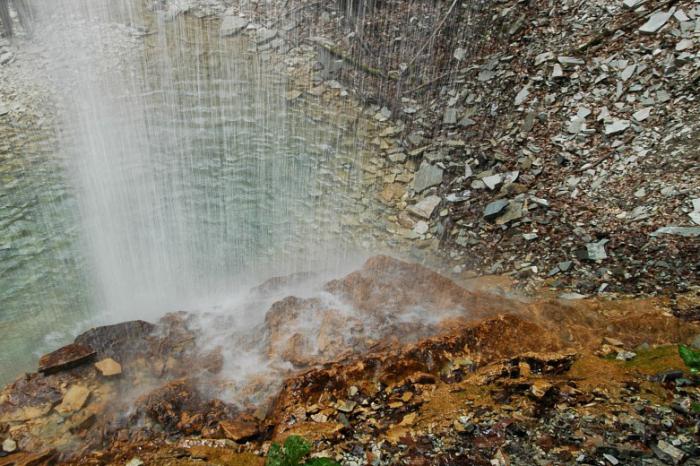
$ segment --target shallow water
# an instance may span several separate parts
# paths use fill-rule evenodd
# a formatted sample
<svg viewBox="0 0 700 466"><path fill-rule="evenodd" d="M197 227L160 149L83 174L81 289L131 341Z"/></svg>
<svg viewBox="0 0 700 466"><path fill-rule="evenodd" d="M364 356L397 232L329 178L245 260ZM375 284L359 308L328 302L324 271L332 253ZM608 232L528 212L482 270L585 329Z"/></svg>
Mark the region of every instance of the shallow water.
<svg viewBox="0 0 700 466"><path fill-rule="evenodd" d="M217 305L233 292L262 277L312 268L333 268L355 256L360 237L343 225L343 220L368 210L355 201L360 197L362 141L355 134L306 116L299 102L287 101L288 81L283 64L244 39L219 39L218 22L182 15L172 20L166 13L141 10L141 2L59 0L52 9L38 9L38 26L32 47L40 49L43 62L35 67L47 75L60 106L57 142L47 141L30 151L20 144L11 145L3 155L0 213L2 269L0 293L0 383L34 367L35 358L91 324L137 318L153 319L165 312L178 309L201 309Z"/></svg>

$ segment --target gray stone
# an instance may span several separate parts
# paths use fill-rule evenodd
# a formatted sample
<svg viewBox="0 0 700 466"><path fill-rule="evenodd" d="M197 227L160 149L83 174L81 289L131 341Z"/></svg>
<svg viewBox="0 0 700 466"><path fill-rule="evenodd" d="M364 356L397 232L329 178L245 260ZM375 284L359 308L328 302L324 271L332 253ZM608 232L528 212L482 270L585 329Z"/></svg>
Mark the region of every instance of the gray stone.
<svg viewBox="0 0 700 466"><path fill-rule="evenodd" d="M424 161L416 173L414 181L414 190L419 193L433 186L439 185L442 181L443 174L443 170Z"/></svg>
<svg viewBox="0 0 700 466"><path fill-rule="evenodd" d="M427 233L429 230L429 226L426 222L421 220L416 223L413 229L414 232L419 235L423 235Z"/></svg>
<svg viewBox="0 0 700 466"><path fill-rule="evenodd" d="M581 118L578 116L574 116L571 120L567 128L567 132L571 134L577 134L581 132L585 127L585 119Z"/></svg>
<svg viewBox="0 0 700 466"><path fill-rule="evenodd" d="M459 125L463 127L467 127L472 126L477 123L475 121L468 117L464 117L459 121Z"/></svg>
<svg viewBox="0 0 700 466"><path fill-rule="evenodd" d="M3 441L2 445L2 449L4 452L11 453L17 450L17 445L15 441L11 438L8 437L8 438Z"/></svg>
<svg viewBox="0 0 700 466"><path fill-rule="evenodd" d="M9 109L7 107L0 103L0 116L3 116L9 113Z"/></svg>
<svg viewBox="0 0 700 466"><path fill-rule="evenodd" d="M620 77L623 81L627 81L630 77L632 77L635 71L636 71L637 66L638 65L634 64L627 67L620 73Z"/></svg>
<svg viewBox="0 0 700 466"><path fill-rule="evenodd" d="M694 46L694 42L692 40L688 39L684 39L680 41L679 41L675 47L675 50L680 52L691 48Z"/></svg>
<svg viewBox="0 0 700 466"><path fill-rule="evenodd" d="M553 52L549 51L551 52L545 52L536 56L535 61L535 66L538 66L544 63L549 61L554 60L555 56Z"/></svg>
<svg viewBox="0 0 700 466"><path fill-rule="evenodd" d="M499 199L488 204L484 210L483 216L488 220L493 219L500 215L506 208L509 205L509 201L505 199Z"/></svg>
<svg viewBox="0 0 700 466"><path fill-rule="evenodd" d="M634 359L637 355L636 353L628 351L621 351L617 353L616 358L617 360L624 361L628 361Z"/></svg>
<svg viewBox="0 0 700 466"><path fill-rule="evenodd" d="M610 123L605 125L605 134L609 136L621 133L627 130L630 126L629 120L616 119Z"/></svg>
<svg viewBox="0 0 700 466"><path fill-rule="evenodd" d="M662 440L659 440L656 446L659 450L670 457L673 464L680 464L685 458L685 452L677 448L669 443Z"/></svg>
<svg viewBox="0 0 700 466"><path fill-rule="evenodd" d="M453 125L457 123L457 113L456 109L452 108L450 108L445 111L443 118L443 124L449 125Z"/></svg>
<svg viewBox="0 0 700 466"><path fill-rule="evenodd" d="M426 219L430 219L434 211L441 201L440 197L432 195L423 199L414 205L407 208L409 212L419 217Z"/></svg>
<svg viewBox="0 0 700 466"><path fill-rule="evenodd" d="M638 111L633 114L633 119L638 122L641 122L645 120L649 117L651 113L652 107L647 107Z"/></svg>
<svg viewBox="0 0 700 466"><path fill-rule="evenodd" d="M238 34L248 26L249 22L247 19L232 15L228 15L223 18L220 30L220 35L223 37L227 37L234 36Z"/></svg>
<svg viewBox="0 0 700 466"><path fill-rule="evenodd" d="M553 67L553 72L552 70L551 78L558 78L563 77L563 70L561 65L557 64L556 63Z"/></svg>
<svg viewBox="0 0 700 466"><path fill-rule="evenodd" d="M488 70L481 70L478 76L478 80L481 82L487 82L494 78L496 74L492 71Z"/></svg>
<svg viewBox="0 0 700 466"><path fill-rule="evenodd" d="M456 48L453 54L454 58L458 61L462 61L466 56L466 50L462 48Z"/></svg>
<svg viewBox="0 0 700 466"><path fill-rule="evenodd" d="M700 227L688 227L670 226L665 227L661 227L649 235L656 237L662 235L669 235L687 237L696 237L700 236Z"/></svg>
<svg viewBox="0 0 700 466"><path fill-rule="evenodd" d="M493 190L499 185L503 182L503 176L500 174L497 174L493 175L482 178L483 183L491 190Z"/></svg>
<svg viewBox="0 0 700 466"><path fill-rule="evenodd" d="M524 88L520 90L518 94L516 95L515 100L514 102L516 106L518 106L525 102L527 98L529 95L529 88L530 87L526 86Z"/></svg>
<svg viewBox="0 0 700 466"><path fill-rule="evenodd" d="M624 0L623 3L624 7L629 9L633 9L637 7L643 0Z"/></svg>
<svg viewBox="0 0 700 466"><path fill-rule="evenodd" d="M500 225L504 225L512 221L519 220L524 215L522 210L523 206L522 202L516 201L510 201L507 207L503 213L496 219L496 223Z"/></svg>
<svg viewBox="0 0 700 466"><path fill-rule="evenodd" d="M672 15L672 12L658 12L651 15L646 23L645 23L639 28L639 32L651 34L655 33L659 30L668 22Z"/></svg>
<svg viewBox="0 0 700 466"><path fill-rule="evenodd" d="M536 120L537 116L535 112L527 112L524 119L522 126L522 132L527 133L529 133L534 127Z"/></svg>
<svg viewBox="0 0 700 466"><path fill-rule="evenodd" d="M608 241L606 238L597 242L587 243L584 250L579 251L577 254L580 259L595 261L605 260L608 257L605 249L605 245Z"/></svg>
<svg viewBox="0 0 700 466"><path fill-rule="evenodd" d="M573 264L572 261L563 261L559 263L557 267L563 272L565 272L569 270Z"/></svg>
<svg viewBox="0 0 700 466"><path fill-rule="evenodd" d="M406 161L407 157L405 153L400 152L398 153L394 153L389 155L389 160L394 163L403 163Z"/></svg>
<svg viewBox="0 0 700 466"><path fill-rule="evenodd" d="M579 59L574 57L564 56L559 56L558 58L558 62L564 67L571 67L579 65L583 65L585 63L584 60Z"/></svg>

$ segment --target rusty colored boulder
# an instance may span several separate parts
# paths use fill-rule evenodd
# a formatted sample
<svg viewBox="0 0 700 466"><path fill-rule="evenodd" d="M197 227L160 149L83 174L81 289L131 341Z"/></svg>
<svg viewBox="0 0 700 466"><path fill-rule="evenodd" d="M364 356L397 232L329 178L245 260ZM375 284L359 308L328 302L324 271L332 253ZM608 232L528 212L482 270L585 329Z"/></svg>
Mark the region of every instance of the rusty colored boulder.
<svg viewBox="0 0 700 466"><path fill-rule="evenodd" d="M96 356L96 351L91 347L84 344L74 343L65 346L57 350L47 354L41 357L39 363L39 372L46 374L50 374L65 370L90 362Z"/></svg>
<svg viewBox="0 0 700 466"><path fill-rule="evenodd" d="M219 424L225 437L236 442L243 442L257 436L261 433L258 422L254 418L246 416L242 416L237 419L229 421L221 421Z"/></svg>

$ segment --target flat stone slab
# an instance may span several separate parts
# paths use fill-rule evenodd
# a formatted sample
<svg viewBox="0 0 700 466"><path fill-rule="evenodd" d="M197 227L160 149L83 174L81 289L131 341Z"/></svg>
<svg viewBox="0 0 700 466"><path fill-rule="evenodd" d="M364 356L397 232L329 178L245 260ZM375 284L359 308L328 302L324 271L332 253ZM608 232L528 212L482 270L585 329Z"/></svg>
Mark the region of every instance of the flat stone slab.
<svg viewBox="0 0 700 466"><path fill-rule="evenodd" d="M80 410L85 404L91 392L87 387L80 385L72 385L64 395L62 403L55 408L57 412L65 414Z"/></svg>
<svg viewBox="0 0 700 466"><path fill-rule="evenodd" d="M500 215L509 204L509 201L504 199L499 199L488 204L484 210L483 216L488 220L493 219Z"/></svg>
<svg viewBox="0 0 700 466"><path fill-rule="evenodd" d="M672 235L686 237L696 237L700 236L700 227L688 227L671 226L663 227L658 229L649 235L654 237L662 235Z"/></svg>
<svg viewBox="0 0 700 466"><path fill-rule="evenodd" d="M40 358L39 365L39 372L45 374L49 374L72 368L90 361L95 357L96 351L89 346L77 343L73 343L45 355Z"/></svg>
<svg viewBox="0 0 700 466"><path fill-rule="evenodd" d="M441 201L440 197L433 195L421 200L416 204L407 208L409 212L419 217L426 219L430 219L435 209Z"/></svg>
<svg viewBox="0 0 700 466"><path fill-rule="evenodd" d="M656 33L659 30L666 24L673 15L672 11L667 12L658 12L651 15L646 23L643 24L639 29L640 32L650 34Z"/></svg>
<svg viewBox="0 0 700 466"><path fill-rule="evenodd" d="M414 190L419 193L433 186L441 184L443 176L443 169L425 162L423 162L415 176L414 183Z"/></svg>

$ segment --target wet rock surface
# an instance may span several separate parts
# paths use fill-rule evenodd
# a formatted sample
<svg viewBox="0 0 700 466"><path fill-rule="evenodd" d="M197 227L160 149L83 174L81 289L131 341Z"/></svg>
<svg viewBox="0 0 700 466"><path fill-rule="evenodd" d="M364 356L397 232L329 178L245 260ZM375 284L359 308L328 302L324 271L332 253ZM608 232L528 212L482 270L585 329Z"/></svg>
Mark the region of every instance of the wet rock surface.
<svg viewBox="0 0 700 466"><path fill-rule="evenodd" d="M0 437L6 446L0 464L40 464L50 460L62 464L106 464L138 461L148 464L188 464L196 458L258 465L271 442L299 434L313 442L317 450L346 464L492 464L493 459L506 463L592 464L614 458L622 464L638 461L686 461L696 455L698 415L693 408L700 400L700 382L679 360L674 342L692 342L700 332L700 324L679 322L668 310L669 300L591 301L520 301L468 290L425 267L382 256L369 259L361 269L321 286L318 297L288 297L274 302L252 340L264 340L264 355L273 369L239 380L232 391L222 354L208 348L199 317L185 313L170 314L154 324L137 321L93 329L75 339L96 348L98 362L63 367L49 374L27 374L0 392ZM254 404L239 393L272 388L271 396ZM294 279L278 278L255 289L256 297ZM121 374L107 378L99 367L105 368L120 364Z"/></svg>

